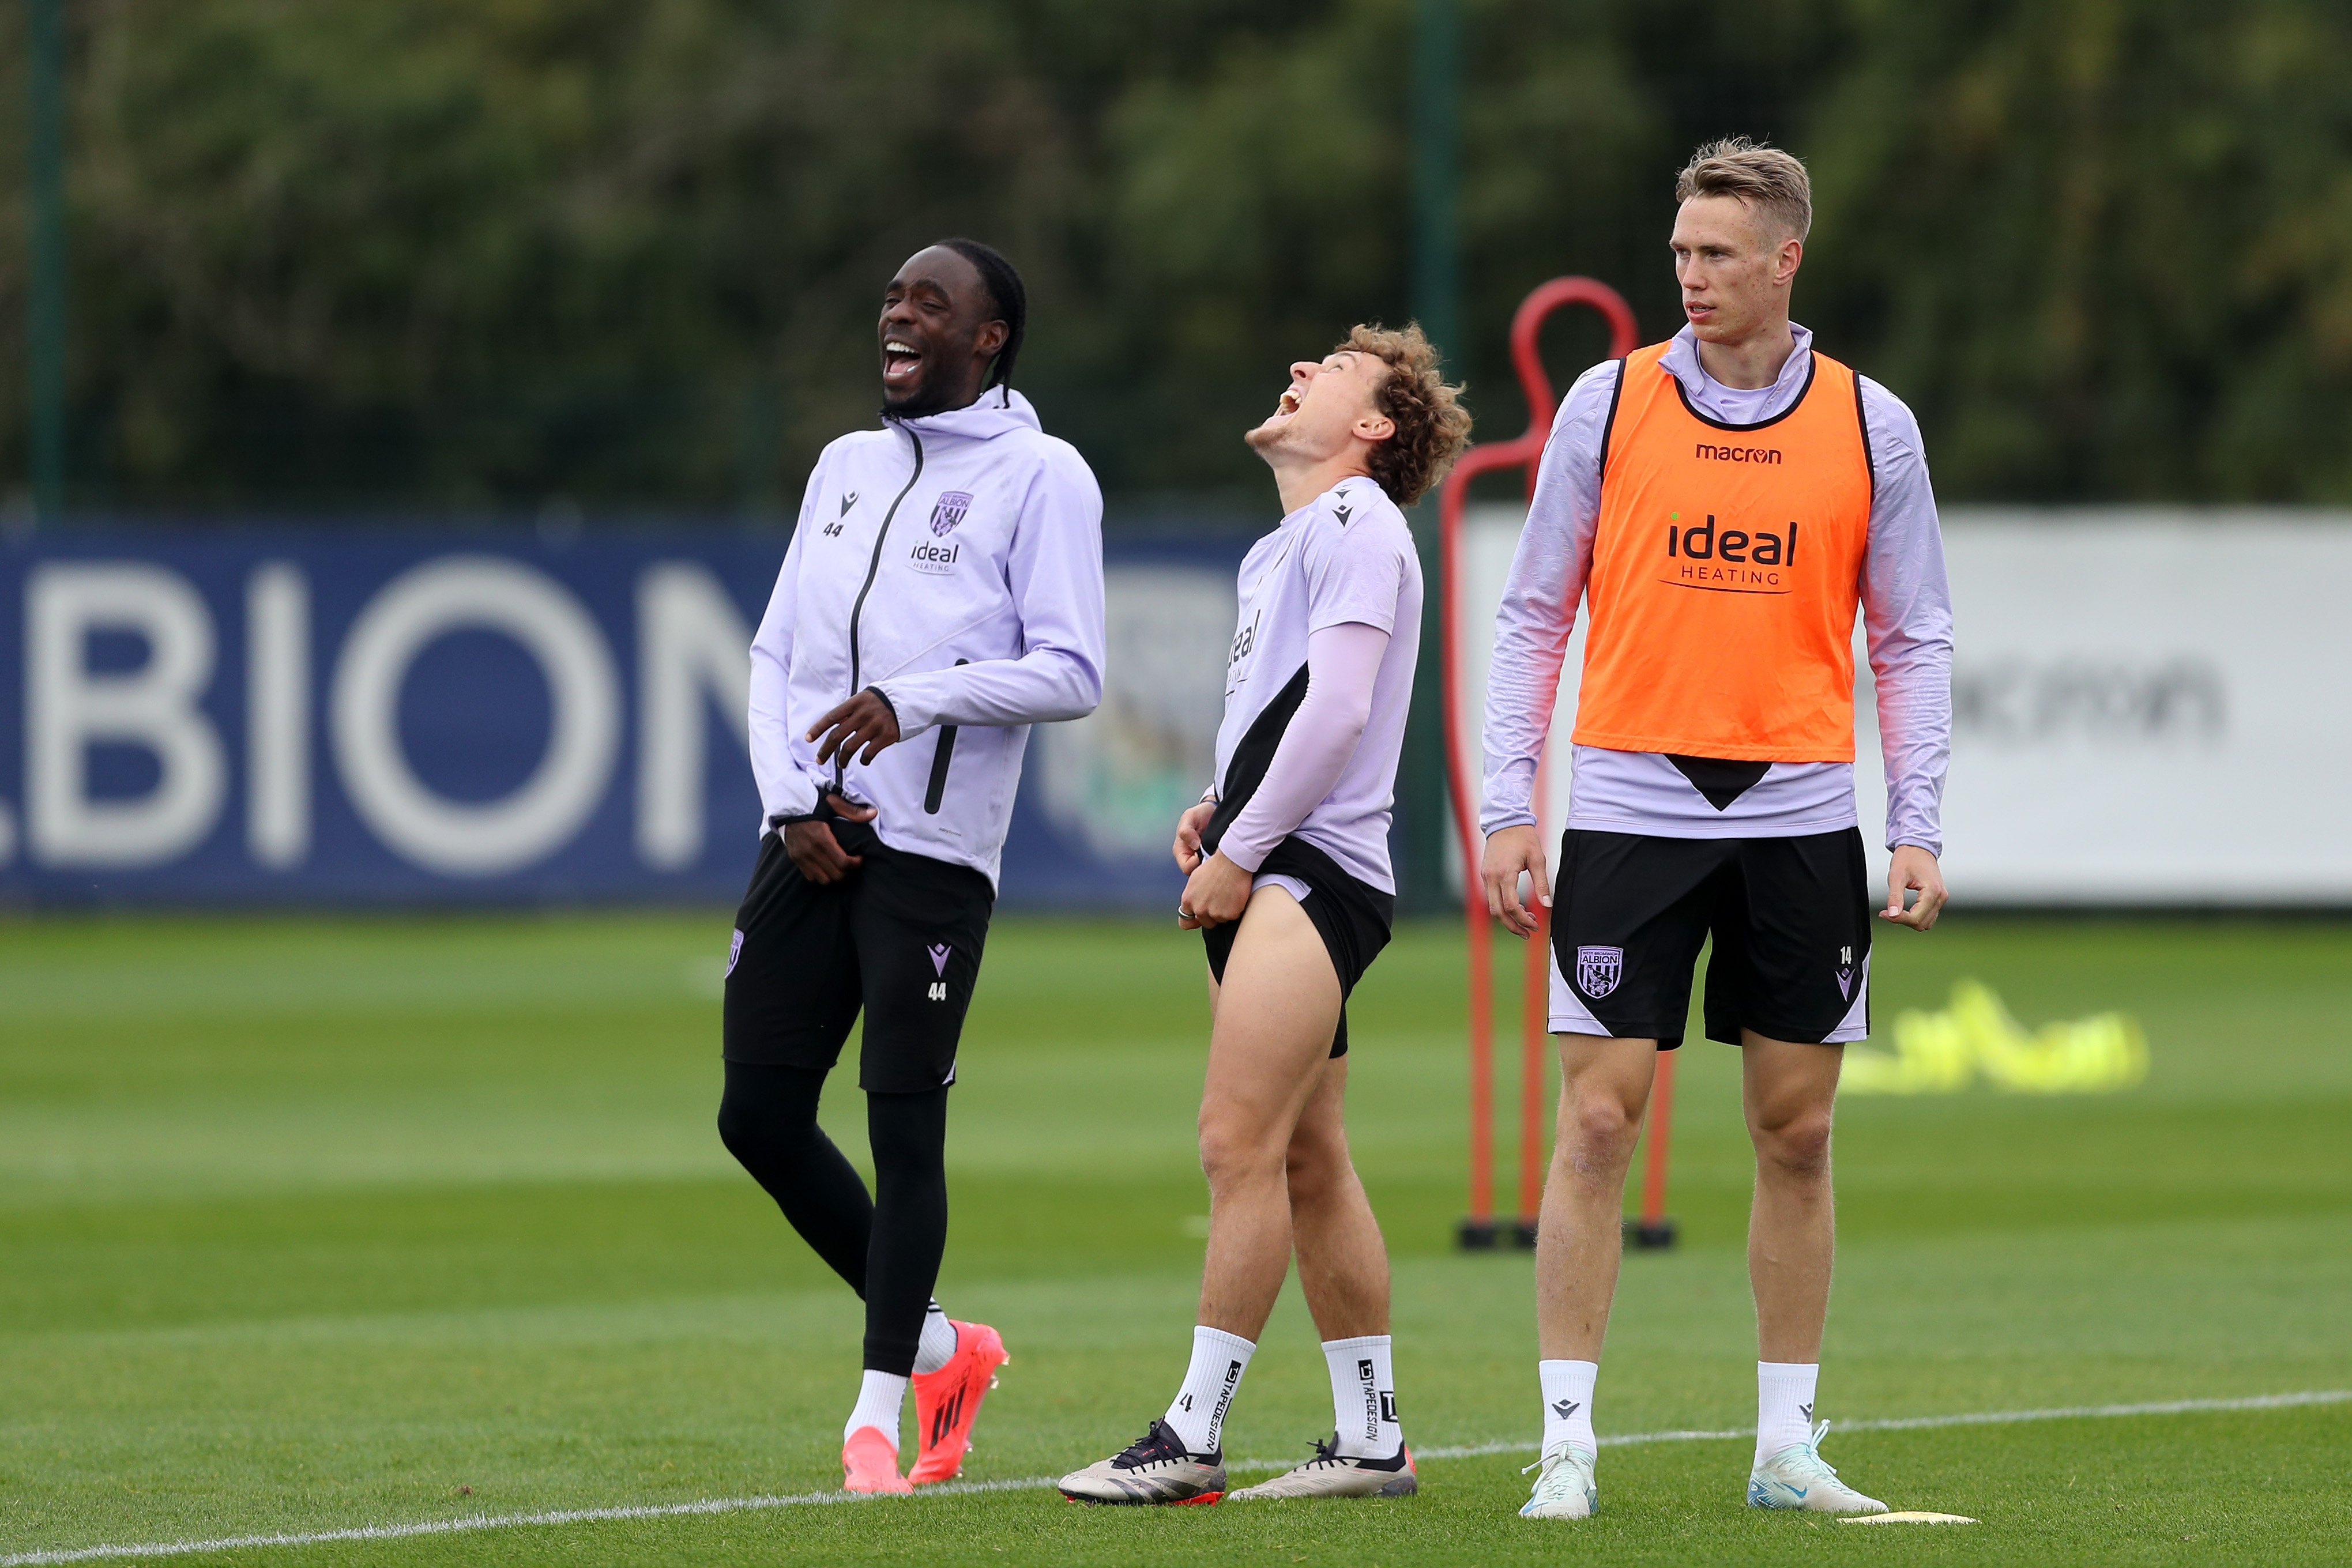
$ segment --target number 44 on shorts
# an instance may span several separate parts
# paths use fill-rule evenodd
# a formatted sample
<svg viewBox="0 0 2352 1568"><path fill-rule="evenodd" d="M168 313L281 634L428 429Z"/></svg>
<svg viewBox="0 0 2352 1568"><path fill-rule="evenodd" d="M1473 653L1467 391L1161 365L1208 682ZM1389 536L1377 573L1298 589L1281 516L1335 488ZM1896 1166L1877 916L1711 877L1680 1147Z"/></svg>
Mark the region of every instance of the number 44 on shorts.
<svg viewBox="0 0 2352 1568"><path fill-rule="evenodd" d="M951 949L947 944L930 945L926 950L939 977L928 988L928 1000L943 1001L947 999L948 989L943 978L945 966L951 955Z"/></svg>

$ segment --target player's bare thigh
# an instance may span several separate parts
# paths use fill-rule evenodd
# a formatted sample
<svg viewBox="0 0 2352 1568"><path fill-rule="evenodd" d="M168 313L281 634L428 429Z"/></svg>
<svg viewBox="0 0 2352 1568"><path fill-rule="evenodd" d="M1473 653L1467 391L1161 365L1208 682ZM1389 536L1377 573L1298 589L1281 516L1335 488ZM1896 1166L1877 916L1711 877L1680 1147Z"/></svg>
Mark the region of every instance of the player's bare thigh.
<svg viewBox="0 0 2352 1568"><path fill-rule="evenodd" d="M1786 1163L1807 1165L1826 1161L1829 1130L1843 1055L1843 1046L1779 1040L1743 1029L1742 1046L1743 1102L1751 1136L1761 1154L1769 1150Z"/></svg>
<svg viewBox="0 0 2352 1568"><path fill-rule="evenodd" d="M1204 1134L1213 1119L1223 1135L1282 1147L1323 1077L1342 1003L1339 982L1321 936L1297 901L1285 889L1270 886L1254 893L1229 955L1222 986L1212 977L1213 1031L1202 1111Z"/></svg>
<svg viewBox="0 0 2352 1568"><path fill-rule="evenodd" d="M1638 1133L1654 1081L1659 1048L1656 1040L1562 1033L1554 1036L1560 1063L1563 1133L1570 1129L1595 1136L1624 1136Z"/></svg>
<svg viewBox="0 0 2352 1568"><path fill-rule="evenodd" d="M1291 1137L1290 1155L1294 1175L1303 1166L1313 1170L1335 1172L1348 1166L1349 1155L1344 1120L1345 1092L1349 1056L1328 1057L1318 1067L1310 1069L1314 1082Z"/></svg>

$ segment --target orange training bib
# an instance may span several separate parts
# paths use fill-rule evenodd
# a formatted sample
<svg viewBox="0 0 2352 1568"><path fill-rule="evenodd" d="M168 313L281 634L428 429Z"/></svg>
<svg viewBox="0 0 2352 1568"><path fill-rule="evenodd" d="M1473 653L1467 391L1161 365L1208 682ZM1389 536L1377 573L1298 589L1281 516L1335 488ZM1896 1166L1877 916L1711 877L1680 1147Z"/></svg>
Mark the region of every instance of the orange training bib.
<svg viewBox="0 0 2352 1568"><path fill-rule="evenodd" d="M1676 378L1663 366L1663 343L1627 356L1604 436L1600 514L1587 591L1591 616L1573 741L1602 748L1755 761L1852 761L1854 753L1852 643L1874 482L1854 371L1816 352L1807 385L1783 414L1752 426L1724 425L1692 410Z"/></svg>

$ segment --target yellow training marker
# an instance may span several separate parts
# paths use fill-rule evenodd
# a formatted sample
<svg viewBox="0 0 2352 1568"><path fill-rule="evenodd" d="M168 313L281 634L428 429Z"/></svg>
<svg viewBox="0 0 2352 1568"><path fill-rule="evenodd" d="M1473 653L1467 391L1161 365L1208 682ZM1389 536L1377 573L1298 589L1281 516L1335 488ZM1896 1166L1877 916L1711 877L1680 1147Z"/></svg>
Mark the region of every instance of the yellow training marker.
<svg viewBox="0 0 2352 1568"><path fill-rule="evenodd" d="M1965 1524L1979 1522L1972 1518L1954 1514L1928 1511L1893 1511L1876 1514L1843 1516L1839 1522L1871 1524L1902 1522L1906 1523Z"/></svg>

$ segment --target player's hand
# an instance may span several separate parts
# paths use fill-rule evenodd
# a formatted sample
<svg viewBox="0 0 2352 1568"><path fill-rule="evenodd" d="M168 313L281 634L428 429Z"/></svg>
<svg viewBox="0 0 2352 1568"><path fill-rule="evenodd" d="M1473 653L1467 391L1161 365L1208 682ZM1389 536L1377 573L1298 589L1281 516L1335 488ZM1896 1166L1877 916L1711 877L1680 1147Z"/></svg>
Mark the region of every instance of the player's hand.
<svg viewBox="0 0 2352 1568"><path fill-rule="evenodd" d="M1189 876L1197 869L1204 858L1202 852L1202 834L1215 811L1215 802L1203 801L1189 809L1180 817L1172 851L1178 869Z"/></svg>
<svg viewBox="0 0 2352 1568"><path fill-rule="evenodd" d="M1888 902L1879 917L1924 932L1932 928L1948 895L1936 856L1922 847L1904 845L1895 849L1888 874ZM1908 910L1904 907L1906 892L1915 889L1919 896Z"/></svg>
<svg viewBox="0 0 2352 1568"><path fill-rule="evenodd" d="M1179 905L1179 925L1185 930L1199 929L1239 920L1250 899L1254 876L1219 852L1202 862L1191 874Z"/></svg>
<svg viewBox="0 0 2352 1568"><path fill-rule="evenodd" d="M1523 938L1536 935L1539 928L1539 913L1522 904L1517 883L1523 871L1530 877L1535 904L1547 912L1552 903L1547 863L1538 828L1524 824L1497 830L1486 841L1481 874L1488 909L1507 928Z"/></svg>
<svg viewBox="0 0 2352 1568"><path fill-rule="evenodd" d="M861 765L870 764L879 751L898 741L900 735L897 716L888 702L877 691L868 687L830 710L812 726L803 738L819 743L814 760L821 765L834 758L837 752L845 764L862 744L864 752L854 759Z"/></svg>
<svg viewBox="0 0 2352 1568"><path fill-rule="evenodd" d="M827 821L813 820L787 824L783 830L784 844L788 856L805 879L814 884L825 885L843 881L862 864L862 857L849 854L841 848ZM839 819L857 822L870 821L877 813L873 807L860 805L837 793L827 795L827 801Z"/></svg>

